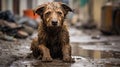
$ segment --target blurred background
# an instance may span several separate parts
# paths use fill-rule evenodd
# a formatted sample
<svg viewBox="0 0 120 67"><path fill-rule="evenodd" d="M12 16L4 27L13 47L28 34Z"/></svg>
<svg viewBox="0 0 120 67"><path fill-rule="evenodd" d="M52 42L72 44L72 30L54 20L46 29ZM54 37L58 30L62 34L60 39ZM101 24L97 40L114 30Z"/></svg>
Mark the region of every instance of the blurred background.
<svg viewBox="0 0 120 67"><path fill-rule="evenodd" d="M120 0L0 0L0 67L35 67L39 66L44 67L55 67L53 66L62 67L120 67L120 36L119 38L120 32ZM75 12L67 14L67 19L65 19L66 24L67 23L70 34L70 42L73 50L72 51L72 56L75 60L75 63L71 64L65 64L58 61L52 62L54 63L47 64L40 62L38 64L38 60L34 60L29 57L29 61L27 56L31 53L30 48L30 44L32 39L37 36L37 31L38 25L41 21L40 17L36 14L32 13L34 9L41 4L48 2L52 2L54 1L61 2L65 3L71 7L74 11Z"/></svg>
<svg viewBox="0 0 120 67"><path fill-rule="evenodd" d="M118 27L119 29L119 23L116 22L120 20L118 20L115 18L113 18L113 13L115 16L115 17L119 15L115 15L117 14L116 13L117 8L119 8L119 0L99 0L101 1L95 0L42 0L44 1L40 0L0 0L0 7L1 13L2 15L2 12L9 13L11 13L11 15L14 15L7 18L6 19L10 20L19 21L18 18L21 17L28 17L34 20L36 20L36 18L38 22L38 17L39 16L34 16L32 12L33 9L39 5L44 3L47 2L57 1L62 2L67 4L72 8L74 9L74 13L69 15L69 20L73 21L68 23L72 25L73 25L80 28L81 24L85 24L83 26L88 23L89 23L89 26L93 27L92 26L102 30L103 33L111 34L115 33L113 34L119 34ZM0 19L6 20L5 19L3 15L0 16L0 17ZM118 12L117 12L119 14L119 9ZM17 20L16 18L17 15ZM7 19L10 18L12 19ZM114 31L112 30L115 29Z"/></svg>

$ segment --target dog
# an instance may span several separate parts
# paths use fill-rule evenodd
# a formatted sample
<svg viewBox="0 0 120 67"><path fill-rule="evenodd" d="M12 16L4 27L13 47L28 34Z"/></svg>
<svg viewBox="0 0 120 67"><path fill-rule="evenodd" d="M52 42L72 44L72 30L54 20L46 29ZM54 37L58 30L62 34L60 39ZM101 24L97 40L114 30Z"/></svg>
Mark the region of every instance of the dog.
<svg viewBox="0 0 120 67"><path fill-rule="evenodd" d="M49 62L53 60L54 59L59 58L66 62L70 62L72 61L71 54L71 47L69 41L69 33L66 26L64 22L64 18L65 19L67 14L69 13L67 12L72 12L73 10L65 4L64 4L60 2L48 2L50 3L43 4L36 8L34 11L36 13L41 16L42 21L39 26L38 29L38 37L34 39L33 40L31 44L31 48L33 56L37 58L42 59L42 61L47 62Z"/></svg>

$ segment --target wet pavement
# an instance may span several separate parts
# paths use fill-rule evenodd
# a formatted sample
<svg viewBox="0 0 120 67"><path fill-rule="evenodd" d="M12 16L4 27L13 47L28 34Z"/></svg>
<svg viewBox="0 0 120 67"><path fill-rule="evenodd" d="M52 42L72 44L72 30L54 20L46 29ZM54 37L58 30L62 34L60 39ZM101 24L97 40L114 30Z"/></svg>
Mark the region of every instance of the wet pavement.
<svg viewBox="0 0 120 67"><path fill-rule="evenodd" d="M35 58L30 58L28 57L31 52L30 49L31 38L33 38L35 34L31 37L29 37L26 39L21 39L13 42L9 41L6 41L0 40L0 67L120 67L120 36L105 36L101 35L101 33L97 30L79 30L72 28L70 30L70 37L72 49L72 56L75 60L75 63L66 63L62 61L57 59L53 60L53 62L45 63L41 62L41 60L33 59Z"/></svg>

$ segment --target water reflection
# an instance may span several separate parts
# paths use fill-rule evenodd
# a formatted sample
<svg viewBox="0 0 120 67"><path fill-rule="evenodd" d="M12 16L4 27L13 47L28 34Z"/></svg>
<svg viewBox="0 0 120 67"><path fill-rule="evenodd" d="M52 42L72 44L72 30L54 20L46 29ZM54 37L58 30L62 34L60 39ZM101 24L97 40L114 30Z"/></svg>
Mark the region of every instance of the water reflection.
<svg viewBox="0 0 120 67"><path fill-rule="evenodd" d="M82 66L85 67L115 67L113 66L117 67L120 67L120 62L119 64L120 60L120 52L119 45L115 46L114 46L110 43L104 42L102 43L72 43L73 50L72 53L73 56L78 56L83 57L87 60L86 61ZM84 59L80 59L81 61L75 63L71 66L74 67L79 67L80 66L81 67L81 64L83 60ZM76 58L80 58L78 57L73 57Z"/></svg>

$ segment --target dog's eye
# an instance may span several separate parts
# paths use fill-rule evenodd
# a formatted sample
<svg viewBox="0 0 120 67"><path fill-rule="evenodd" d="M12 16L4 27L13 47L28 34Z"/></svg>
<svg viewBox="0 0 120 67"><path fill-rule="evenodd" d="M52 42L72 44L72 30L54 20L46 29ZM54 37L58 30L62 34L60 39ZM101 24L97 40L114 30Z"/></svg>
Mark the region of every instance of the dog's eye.
<svg viewBox="0 0 120 67"><path fill-rule="evenodd" d="M58 11L57 13L60 15L62 15L62 12Z"/></svg>
<svg viewBox="0 0 120 67"><path fill-rule="evenodd" d="M50 15L51 13L52 12L47 12L46 15Z"/></svg>

